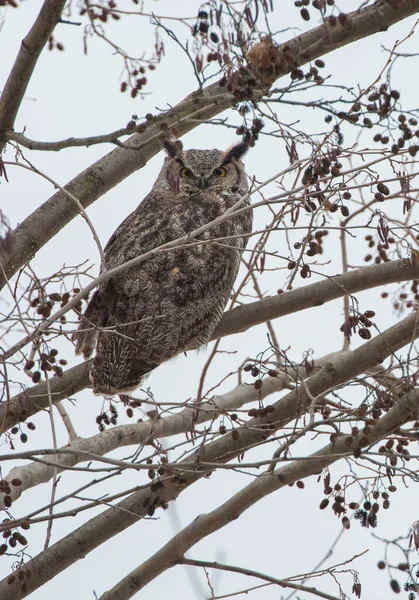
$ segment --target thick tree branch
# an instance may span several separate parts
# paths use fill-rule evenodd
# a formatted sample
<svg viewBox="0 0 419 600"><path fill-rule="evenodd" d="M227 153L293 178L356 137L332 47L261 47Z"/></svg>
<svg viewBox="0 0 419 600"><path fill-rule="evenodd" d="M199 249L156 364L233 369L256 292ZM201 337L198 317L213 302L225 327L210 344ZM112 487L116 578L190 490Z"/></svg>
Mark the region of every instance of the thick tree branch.
<svg viewBox="0 0 419 600"><path fill-rule="evenodd" d="M407 420L417 413L419 406L419 389L398 400L397 404L373 426L367 438L362 432L355 437L343 435L334 442L308 457L306 461L290 462L287 466L277 469L272 473L266 472L210 513L201 515L195 519L160 550L128 575L110 590L101 596L99 600L127 600L166 570L182 562L183 555L199 541L237 519L249 508L268 495L299 480L319 473L324 469L343 457L351 455L357 450L375 443L390 434Z"/></svg>
<svg viewBox="0 0 419 600"><path fill-rule="evenodd" d="M352 294L385 284L419 279L419 266L406 259L402 259L359 269L287 292L255 302L242 305L225 313L219 325L213 334L212 340L245 331L258 324L290 314L321 305L347 294ZM40 383L14 397L8 402L0 403L0 434L19 422L26 419L49 406L48 392L46 383ZM92 361L90 360L66 371L63 377L53 377L50 381L53 404L89 386L88 372Z"/></svg>
<svg viewBox="0 0 419 600"><path fill-rule="evenodd" d="M256 390L254 386L241 384L225 394L214 396L210 401L187 405L183 410L176 414L145 422L116 426L89 438L78 438L65 448L74 451L74 454L59 455L54 460L55 466L61 471L92 458L82 453L89 453L97 455L104 455L118 448L133 445L149 444L155 439L159 439L192 431L197 425L217 419L221 415L230 410L235 410L253 401L260 401L274 393L284 390L296 378L307 378L305 367L295 367L290 374L283 373L276 378L266 378L261 390ZM4 478L8 481L18 479L22 482L20 486L13 486L9 495L14 502L28 489L50 480L55 471L55 467L39 463L34 464L30 464L13 468ZM315 361L314 369L318 370L335 357L334 353L321 358ZM2 505L0 493L0 507Z"/></svg>
<svg viewBox="0 0 419 600"><path fill-rule="evenodd" d="M136 151L118 148L93 164L67 184L66 188L79 199L84 209L131 174L145 165L161 148L159 140L162 123L169 127L175 126L177 135L181 136L196 127L199 121L212 118L237 102L235 95L227 90L224 80L206 87L201 93L193 93L175 107L149 122L144 122L145 132L134 134L126 143L136 148ZM243 68L239 73L239 78L244 80L250 75L255 76L254 69L264 63L263 55L268 52L272 64L261 73L265 84L325 54L362 38L387 29L392 25L419 11L419 0L400 0L396 3L383 0L377 0L374 4L349 13L346 25L337 24L333 27L329 21L277 47L265 41L255 46L248 57L254 68ZM3 267L8 278L33 257L39 249L78 214L76 207L59 191L27 218L14 232L15 248L13 255L3 256ZM254 89L252 100L257 100L261 93ZM4 277L0 273L0 289L5 283Z"/></svg>
<svg viewBox="0 0 419 600"><path fill-rule="evenodd" d="M28 581L25 593L15 585L9 585L6 577L0 584L0 600L16 600L26 596L103 543L148 514L152 514L157 507L174 499L185 489L208 472L198 466L200 461L225 463L241 454L248 448L266 439L276 431L306 411L310 404L312 396L317 396L357 376L385 360L389 356L419 337L418 316L416 312L355 350L328 364L305 382L304 386L300 386L273 405L274 410L269 416L250 419L244 426L236 428L236 435L227 434L203 447L199 447L185 462L197 461L197 469L194 474L187 470L180 480L168 475L161 478L161 487L153 491L145 490L137 491L114 507L107 510L92 519L26 563L25 567L31 570L32 576ZM354 438L353 446L341 448L340 437L330 451L317 453L319 457L313 472L312 461L302 461L298 471L298 478L307 476L320 470L339 456L346 455L360 445L367 445L380 438L372 434L367 438ZM241 512L253 503L254 494L261 497L295 480L287 474L292 465L255 481L256 492L246 493L244 499L240 501ZM150 558L143 581L135 580L135 586L144 586L163 570L173 565L173 556L169 557L165 550L160 563ZM404 408L400 408L399 424L409 416L412 410L417 410L417 399L415 395ZM385 420L389 413L380 422L385 422L377 435L384 436L388 430L393 430L396 421ZM188 548L183 550L184 538L175 559L181 558ZM209 520L204 519L203 530L200 523L197 532L207 531ZM230 517L234 513L224 507L222 512Z"/></svg>
<svg viewBox="0 0 419 600"><path fill-rule="evenodd" d="M20 393L9 401L5 401L0 404L0 433L3 433L16 424L25 420L36 413L49 407L49 396L47 382L42 382ZM89 374L90 369L93 359L66 370L61 377L55 376L49 379L49 387L52 404L56 404L62 400L81 391L90 385Z"/></svg>
<svg viewBox="0 0 419 600"><path fill-rule="evenodd" d="M308 31L277 47L272 42L269 37L254 45L248 53L247 58L259 71L267 85L290 71L290 62L293 68L297 68L336 49L379 32L386 31L394 24L419 11L419 0L378 0L372 4L346 14L346 18L343 24L335 18L326 18L323 24Z"/></svg>
<svg viewBox="0 0 419 600"><path fill-rule="evenodd" d="M59 20L67 0L45 0L43 5L30 31L23 40L15 62L3 89L0 100L0 154L4 147L3 135L6 130L12 129L22 100L40 55Z"/></svg>
<svg viewBox="0 0 419 600"><path fill-rule="evenodd" d="M238 306L225 313L213 335L213 339L242 332L247 330L254 326L292 313L319 306L335 299L387 284L415 279L419 277L419 264L414 264L408 258L358 269L342 274L335 275L316 283L255 302Z"/></svg>

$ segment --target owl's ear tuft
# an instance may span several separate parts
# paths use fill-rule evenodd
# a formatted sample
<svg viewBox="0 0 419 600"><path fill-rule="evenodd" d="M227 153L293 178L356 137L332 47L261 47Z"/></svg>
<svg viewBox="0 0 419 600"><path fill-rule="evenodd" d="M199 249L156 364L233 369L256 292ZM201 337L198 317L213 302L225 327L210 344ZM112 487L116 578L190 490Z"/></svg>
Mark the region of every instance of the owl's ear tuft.
<svg viewBox="0 0 419 600"><path fill-rule="evenodd" d="M164 140L163 144L165 149L167 153L170 158L178 158L182 154L183 146L182 142L180 140L173 137L171 137Z"/></svg>
<svg viewBox="0 0 419 600"><path fill-rule="evenodd" d="M233 159L239 160L246 153L249 148L249 142L243 141L231 147L231 148L226 151L224 161L223 159L223 164L228 164Z"/></svg>

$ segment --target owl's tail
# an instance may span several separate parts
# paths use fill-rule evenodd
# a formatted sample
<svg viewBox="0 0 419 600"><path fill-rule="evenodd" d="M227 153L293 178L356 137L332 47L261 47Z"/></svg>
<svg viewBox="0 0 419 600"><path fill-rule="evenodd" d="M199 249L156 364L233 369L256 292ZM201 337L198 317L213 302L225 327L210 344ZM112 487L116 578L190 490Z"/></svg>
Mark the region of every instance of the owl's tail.
<svg viewBox="0 0 419 600"><path fill-rule="evenodd" d="M158 366L136 356L135 350L132 346L132 342L120 338L116 336L100 336L98 343L96 355L90 373L94 393L109 396L130 392L139 386L145 376Z"/></svg>

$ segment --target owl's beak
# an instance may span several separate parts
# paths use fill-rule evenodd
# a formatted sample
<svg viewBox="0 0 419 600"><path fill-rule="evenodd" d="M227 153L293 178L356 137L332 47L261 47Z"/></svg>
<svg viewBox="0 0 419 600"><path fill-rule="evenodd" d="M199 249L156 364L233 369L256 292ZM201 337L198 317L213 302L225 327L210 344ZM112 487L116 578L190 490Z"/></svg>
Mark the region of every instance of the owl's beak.
<svg viewBox="0 0 419 600"><path fill-rule="evenodd" d="M208 186L208 182L206 178L203 174L201 174L199 182L199 185L200 189L206 189Z"/></svg>

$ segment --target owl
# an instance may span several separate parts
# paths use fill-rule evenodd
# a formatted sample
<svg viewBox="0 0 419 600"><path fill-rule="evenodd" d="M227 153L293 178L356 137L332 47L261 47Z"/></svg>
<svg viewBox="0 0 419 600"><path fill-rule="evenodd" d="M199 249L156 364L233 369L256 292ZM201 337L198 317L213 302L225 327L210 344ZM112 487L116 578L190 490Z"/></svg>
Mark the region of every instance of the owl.
<svg viewBox="0 0 419 600"><path fill-rule="evenodd" d="M88 358L97 346L90 375L94 393L110 396L131 391L138 387L144 377L159 365L178 354L207 344L223 313L239 269L241 256L252 228L251 209L224 220L188 243L165 251L158 251L151 258L116 275L100 285L90 300L75 335L76 353ZM104 251L104 267L109 270L162 245L186 235L221 216L248 192L247 178L241 158L248 149L247 142L241 142L226 151L192 149L184 151L181 141L170 138L164 142L167 157L150 193L113 233ZM247 198L240 208L250 205Z"/></svg>

